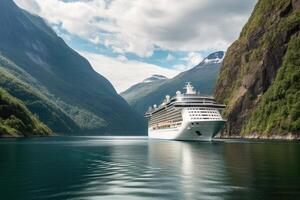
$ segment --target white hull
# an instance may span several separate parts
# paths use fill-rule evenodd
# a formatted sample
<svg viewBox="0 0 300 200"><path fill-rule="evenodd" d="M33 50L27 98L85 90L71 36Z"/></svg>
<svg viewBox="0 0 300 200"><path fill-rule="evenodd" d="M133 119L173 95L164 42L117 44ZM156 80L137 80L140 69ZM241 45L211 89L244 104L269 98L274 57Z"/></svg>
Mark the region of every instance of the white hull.
<svg viewBox="0 0 300 200"><path fill-rule="evenodd" d="M225 120L209 120L205 121L191 121L183 122L183 123L180 127L176 128L170 128L155 130L148 129L148 134L149 138L161 139L174 140L184 140L205 141L211 141L214 136L221 130L225 122Z"/></svg>

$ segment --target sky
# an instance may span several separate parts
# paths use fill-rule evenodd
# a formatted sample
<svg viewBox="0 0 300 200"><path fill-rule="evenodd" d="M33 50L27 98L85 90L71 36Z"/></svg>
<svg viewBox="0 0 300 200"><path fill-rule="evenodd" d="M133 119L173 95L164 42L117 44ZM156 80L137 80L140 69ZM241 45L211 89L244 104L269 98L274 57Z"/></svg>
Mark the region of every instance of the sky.
<svg viewBox="0 0 300 200"><path fill-rule="evenodd" d="M110 80L118 92L122 92L131 86L154 74L161 74L170 78L196 65L209 54L221 50L226 51L232 42L237 39L242 28L251 14L257 0L14 0L20 7L32 13L43 17L46 21L66 43L90 61L91 65L96 71Z"/></svg>

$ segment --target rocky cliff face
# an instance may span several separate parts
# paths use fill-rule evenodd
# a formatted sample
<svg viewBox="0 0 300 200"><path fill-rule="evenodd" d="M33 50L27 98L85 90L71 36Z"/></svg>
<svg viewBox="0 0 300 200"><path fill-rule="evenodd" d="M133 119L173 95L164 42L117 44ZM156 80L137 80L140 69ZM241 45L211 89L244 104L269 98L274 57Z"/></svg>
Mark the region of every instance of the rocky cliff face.
<svg viewBox="0 0 300 200"><path fill-rule="evenodd" d="M300 66L299 54L300 50L300 0L260 0L257 4L248 22L243 29L238 40L233 43L229 48L225 56L215 91L215 95L218 101L223 102L228 105L224 112L228 120L226 127L223 133L225 135L250 135L267 136L279 134L283 135L290 133L295 134L299 133L300 127L299 115L300 109L300 101L299 80L300 74L299 70Z"/></svg>

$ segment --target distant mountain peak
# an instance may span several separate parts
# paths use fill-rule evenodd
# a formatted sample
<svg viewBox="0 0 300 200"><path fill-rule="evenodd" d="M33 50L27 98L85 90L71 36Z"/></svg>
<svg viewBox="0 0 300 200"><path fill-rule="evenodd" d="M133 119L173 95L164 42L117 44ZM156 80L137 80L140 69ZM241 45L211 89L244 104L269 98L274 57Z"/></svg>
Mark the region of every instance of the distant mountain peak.
<svg viewBox="0 0 300 200"><path fill-rule="evenodd" d="M222 62L225 56L225 52L223 51L219 51L212 53L205 58L198 66L202 66L207 64L211 64L220 63Z"/></svg>
<svg viewBox="0 0 300 200"><path fill-rule="evenodd" d="M153 75L150 77L143 80L143 83L148 83L157 81L161 80L165 80L168 79L166 76L154 74L155 75Z"/></svg>

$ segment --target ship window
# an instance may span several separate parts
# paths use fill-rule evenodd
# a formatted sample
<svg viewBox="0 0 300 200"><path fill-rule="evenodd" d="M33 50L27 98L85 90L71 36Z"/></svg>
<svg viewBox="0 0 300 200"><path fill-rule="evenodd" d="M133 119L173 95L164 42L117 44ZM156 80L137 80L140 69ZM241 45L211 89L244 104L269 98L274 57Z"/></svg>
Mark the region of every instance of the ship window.
<svg viewBox="0 0 300 200"><path fill-rule="evenodd" d="M195 131L197 135L201 136L202 135L200 131Z"/></svg>

